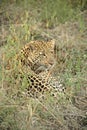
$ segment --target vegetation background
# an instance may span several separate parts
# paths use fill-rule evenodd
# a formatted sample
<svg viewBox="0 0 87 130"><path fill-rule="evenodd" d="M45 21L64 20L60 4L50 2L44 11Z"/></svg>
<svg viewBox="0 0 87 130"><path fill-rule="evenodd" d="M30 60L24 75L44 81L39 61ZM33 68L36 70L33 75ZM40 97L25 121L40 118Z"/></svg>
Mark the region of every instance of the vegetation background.
<svg viewBox="0 0 87 130"><path fill-rule="evenodd" d="M87 130L87 0L21 0L0 0L0 60L0 130L42 130ZM18 80L16 82L14 76L14 71L9 70L9 65L7 71L5 68L9 59L13 59L10 64L14 69L17 76L18 74L18 69L21 69L16 66L16 62L13 58L17 52L19 52L20 48L26 43L32 40L41 40L56 39L57 48L56 52L57 56L57 64L54 70L54 75L59 78L62 83L66 88L66 94L60 94L56 100L55 100L50 97L46 100L42 102L38 100L32 99L26 99L26 97L22 97L16 94L20 89L21 87ZM23 80L22 86L26 86L26 80Z"/></svg>

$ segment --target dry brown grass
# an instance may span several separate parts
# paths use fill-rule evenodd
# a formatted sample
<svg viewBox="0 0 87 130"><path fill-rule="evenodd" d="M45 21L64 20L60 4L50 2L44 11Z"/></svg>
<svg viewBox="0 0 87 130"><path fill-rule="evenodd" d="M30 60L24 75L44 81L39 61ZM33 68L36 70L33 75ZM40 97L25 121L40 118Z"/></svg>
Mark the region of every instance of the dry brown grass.
<svg viewBox="0 0 87 130"><path fill-rule="evenodd" d="M86 35L87 31L85 18L83 23L80 19L75 22L67 22L64 24L60 24L60 25L50 29L49 27L44 28L43 21L36 20L38 19L37 11L34 10L30 12L22 10L22 8L16 7L12 5L5 11L4 14L0 16L3 19L0 21L2 25L0 28L1 32L0 36L2 41L0 41L3 46L0 47L0 129L3 130L29 130L38 129L36 130L42 129L46 130L50 129L55 130L67 130L76 129L85 130L87 126L86 121L87 123L87 100L86 102L87 96L87 59L87 37ZM5 70L4 66L5 66L9 58L13 58L16 53L20 50L21 46L32 39L56 39L57 49L56 47L57 64L54 70L54 75L59 76L63 84L66 88L66 94L58 95L58 98L56 99L48 96L47 100L41 101L25 97L21 97L20 93L16 95L20 86L19 81L15 81L15 79L12 75L12 71L8 70ZM14 59L12 65L16 74L18 75L18 68L15 64L15 60ZM86 13L83 15L84 17Z"/></svg>

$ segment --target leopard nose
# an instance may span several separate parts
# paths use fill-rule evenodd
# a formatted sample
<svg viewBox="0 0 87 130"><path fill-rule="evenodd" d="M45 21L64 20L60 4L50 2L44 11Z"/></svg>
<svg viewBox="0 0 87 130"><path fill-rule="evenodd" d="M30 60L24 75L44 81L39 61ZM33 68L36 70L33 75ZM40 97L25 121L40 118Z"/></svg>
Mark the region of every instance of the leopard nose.
<svg viewBox="0 0 87 130"><path fill-rule="evenodd" d="M49 60L46 62L50 65L53 65L55 62L55 60L53 59Z"/></svg>

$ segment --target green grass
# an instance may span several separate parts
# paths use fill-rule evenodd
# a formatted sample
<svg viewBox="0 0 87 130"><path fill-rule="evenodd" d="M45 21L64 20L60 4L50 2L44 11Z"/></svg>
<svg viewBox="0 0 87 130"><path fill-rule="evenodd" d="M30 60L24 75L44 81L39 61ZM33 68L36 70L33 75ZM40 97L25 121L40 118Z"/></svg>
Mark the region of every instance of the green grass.
<svg viewBox="0 0 87 130"><path fill-rule="evenodd" d="M7 13L4 13L4 17L8 18L7 25L3 25L4 28L7 34L6 38L7 44L1 47L3 51L2 56L0 67L0 130L27 130L38 129L49 130L47 129L59 130L63 129L68 130L73 126L73 129L77 129L81 127L77 120L80 120L80 116L85 123L86 117L83 113L84 111L74 106L74 101L75 96L79 97L78 94L81 96L80 92L86 89L87 77L87 58L86 49L87 39L82 38L82 34L84 34L85 28L84 20L80 14L79 16L79 9L75 9L68 6L65 0L63 2L60 0L55 0L55 3L51 0L39 1L40 0L34 1L36 0L30 1L22 1L25 3L21 3L20 0L18 1L20 2L15 4L13 10L9 11L8 9ZM78 29L79 34L76 34L76 38L66 40L66 37L62 37L62 35L60 32L61 40L57 39L57 48L56 52L57 58L57 64L55 68L55 75L60 77L64 86L66 87L66 95L62 94L58 95L58 100L48 96L47 100L39 101L40 100L35 100L31 98L26 98L26 96L23 97L21 94L26 86L27 82L26 79L26 75L21 75L24 77L21 85L20 82L20 77L19 72L20 66L18 66L15 56L19 51L23 45L31 40L38 39L44 31L44 29L46 33L45 26L47 30L52 27L56 27L59 23L63 26L65 22L72 22L76 21L78 24ZM6 70L6 66L8 62L9 59L11 69ZM36 29L36 30L32 29L35 25ZM67 27L61 30L65 31ZM16 14L20 11L19 15ZM9 8L10 8L9 2L8 1ZM21 10L22 6L24 8ZM40 22L40 27L38 24ZM9 22L9 27L7 26ZM69 30L72 32L74 30ZM37 29L36 25L38 25ZM39 27L40 30L38 32ZM67 34L63 34L64 36ZM7 8L5 4L6 9ZM38 9L39 6L39 11Z"/></svg>
<svg viewBox="0 0 87 130"><path fill-rule="evenodd" d="M14 4L14 2L17 7L21 7L25 10L32 9L32 12L34 12L33 16L34 14L35 16L35 18L38 22L38 16L41 22L42 20L43 22L47 28L48 28L58 25L60 23L65 23L67 21L72 19L72 20L76 18L76 13L77 15L80 11L80 6L78 9L78 6L80 3L78 2L76 3L77 7L76 5L77 8L72 8L71 4L72 5L75 4L71 2L70 4L69 1L63 0L64 1L58 0L53 1L51 0L43 0L45 1L41 0L42 1L36 0L38 1L32 0L34 1L30 0L24 0L22 1L18 0L20 1L15 1L11 2ZM6 7L7 2L9 4L11 3L8 1L3 2L5 3L2 2L3 5L4 3Z"/></svg>

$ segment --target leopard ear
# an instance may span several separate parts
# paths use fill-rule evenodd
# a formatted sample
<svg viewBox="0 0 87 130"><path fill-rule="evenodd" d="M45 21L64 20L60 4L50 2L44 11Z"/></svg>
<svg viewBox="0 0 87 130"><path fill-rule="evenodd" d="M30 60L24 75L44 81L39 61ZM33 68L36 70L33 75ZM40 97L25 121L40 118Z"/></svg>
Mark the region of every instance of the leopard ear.
<svg viewBox="0 0 87 130"><path fill-rule="evenodd" d="M51 46L54 50L55 46L55 40L53 39L49 42L51 43Z"/></svg>

